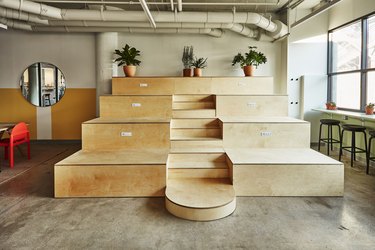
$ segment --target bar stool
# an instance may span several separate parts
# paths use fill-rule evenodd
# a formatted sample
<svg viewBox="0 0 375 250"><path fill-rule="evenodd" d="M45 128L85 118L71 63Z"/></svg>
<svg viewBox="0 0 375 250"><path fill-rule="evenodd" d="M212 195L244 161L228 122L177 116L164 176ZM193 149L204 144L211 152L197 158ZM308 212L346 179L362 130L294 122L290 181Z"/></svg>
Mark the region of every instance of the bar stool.
<svg viewBox="0 0 375 250"><path fill-rule="evenodd" d="M341 137L340 130L341 130L340 126L340 122L339 120L329 119L321 119L320 121L319 136L318 147L318 151L320 151L320 149L321 141L327 143L327 154L328 156L330 151L330 147L331 145L331 150L333 150L333 143L340 143L341 141ZM333 139L332 127L337 125L338 129L339 140ZM321 138L322 125L327 125L327 131L328 133L327 138Z"/></svg>
<svg viewBox="0 0 375 250"><path fill-rule="evenodd" d="M347 151L351 153L351 166L353 166L353 159L355 162L356 158L356 153L365 153L366 155L366 163L367 161L367 146L366 127L358 125L349 124L346 124L342 125L341 141L340 146L339 161L341 161L341 158L343 150ZM365 145L365 149L360 148L356 146L356 132L363 133L364 137ZM343 147L342 145L344 133L346 131L351 132L352 134L351 146L347 146Z"/></svg>
<svg viewBox="0 0 375 250"><path fill-rule="evenodd" d="M370 137L369 141L368 154L367 159L366 174L369 174L370 161L375 161L375 156L371 157L371 147L372 139L374 139L375 137L375 130L371 130L373 131L369 131Z"/></svg>

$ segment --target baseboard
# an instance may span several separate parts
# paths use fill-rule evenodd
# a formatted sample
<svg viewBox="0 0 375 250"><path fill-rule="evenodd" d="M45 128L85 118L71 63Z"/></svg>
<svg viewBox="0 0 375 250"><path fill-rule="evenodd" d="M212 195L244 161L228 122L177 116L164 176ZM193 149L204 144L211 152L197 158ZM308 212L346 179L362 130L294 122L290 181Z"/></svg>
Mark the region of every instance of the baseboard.
<svg viewBox="0 0 375 250"><path fill-rule="evenodd" d="M30 143L33 144L77 144L81 143L81 140L31 140Z"/></svg>

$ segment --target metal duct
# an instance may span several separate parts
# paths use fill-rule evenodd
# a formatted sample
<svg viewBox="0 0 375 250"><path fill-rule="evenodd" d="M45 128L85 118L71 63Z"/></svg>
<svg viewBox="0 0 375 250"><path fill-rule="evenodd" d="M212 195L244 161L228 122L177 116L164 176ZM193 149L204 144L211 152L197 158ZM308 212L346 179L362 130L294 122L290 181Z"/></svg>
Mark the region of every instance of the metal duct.
<svg viewBox="0 0 375 250"><path fill-rule="evenodd" d="M0 0L0 6L21 11L27 12L47 17L57 19L61 19L61 9L42 4L36 3L31 1L23 0Z"/></svg>
<svg viewBox="0 0 375 250"><path fill-rule="evenodd" d="M22 29L20 30L32 31L32 29L31 25L26 24L21 22L18 22L13 20L9 20L5 18L0 18L0 23L4 24L5 25L9 28Z"/></svg>
<svg viewBox="0 0 375 250"><path fill-rule="evenodd" d="M31 14L10 9L0 7L0 17L2 17L10 19L15 19L30 22L39 24L48 25L48 20L43 20L38 17L38 16Z"/></svg>

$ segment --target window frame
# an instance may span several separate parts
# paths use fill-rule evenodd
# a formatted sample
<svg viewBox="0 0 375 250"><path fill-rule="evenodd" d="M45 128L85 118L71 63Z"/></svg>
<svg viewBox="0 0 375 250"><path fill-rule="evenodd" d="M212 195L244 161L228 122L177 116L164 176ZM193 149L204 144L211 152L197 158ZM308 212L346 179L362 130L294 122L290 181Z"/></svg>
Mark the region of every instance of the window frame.
<svg viewBox="0 0 375 250"><path fill-rule="evenodd" d="M333 92L332 81L334 76L352 73L360 73L360 109L353 109L341 107L337 109L358 112L364 112L364 108L367 102L367 88L368 84L367 79L367 73L371 71L375 71L375 68L368 68L367 54L368 46L368 19L375 17L375 12L371 13L351 21L332 29L328 31L327 36L327 42L328 46L327 53L327 74L328 78L327 91L327 102L332 101ZM360 69L336 72L332 72L332 42L330 38L332 33L339 30L358 22L359 20L361 23L361 52Z"/></svg>

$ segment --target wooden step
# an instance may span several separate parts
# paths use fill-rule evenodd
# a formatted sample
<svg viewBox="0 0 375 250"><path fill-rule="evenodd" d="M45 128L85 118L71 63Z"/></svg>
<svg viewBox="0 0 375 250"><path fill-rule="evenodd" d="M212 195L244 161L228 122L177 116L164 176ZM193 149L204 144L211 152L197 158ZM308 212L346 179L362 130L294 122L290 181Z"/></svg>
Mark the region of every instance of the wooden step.
<svg viewBox="0 0 375 250"><path fill-rule="evenodd" d="M220 120L215 118L201 119L197 118L195 119L192 118L188 119L172 119L171 122L171 128L220 128Z"/></svg>
<svg viewBox="0 0 375 250"><path fill-rule="evenodd" d="M173 95L173 102L214 102L214 96L212 95Z"/></svg>
<svg viewBox="0 0 375 250"><path fill-rule="evenodd" d="M173 110L180 110L201 109L211 109L215 108L215 103L213 102L173 102L172 106Z"/></svg>
<svg viewBox="0 0 375 250"><path fill-rule="evenodd" d="M192 110L173 110L172 113L172 117L175 118L215 118L216 116L216 110L214 109L194 109Z"/></svg>
<svg viewBox="0 0 375 250"><path fill-rule="evenodd" d="M171 138L176 138L183 137L194 138L199 137L199 138L203 137L214 138L221 138L222 136L222 132L220 128L195 128L191 129L187 128L178 129L176 128L172 128L171 131Z"/></svg>
<svg viewBox="0 0 375 250"><path fill-rule="evenodd" d="M176 149L195 148L222 148L223 144L223 143L222 139L215 138L200 140L196 138L192 138L186 139L181 138L179 139L171 139L170 143L171 147L171 149Z"/></svg>
<svg viewBox="0 0 375 250"><path fill-rule="evenodd" d="M216 147L195 147L197 148L191 147L184 147L186 148L180 147L176 147L178 148L172 148L170 149L170 153L225 153L225 152L224 148L220 147L214 148Z"/></svg>
<svg viewBox="0 0 375 250"><path fill-rule="evenodd" d="M100 118L146 118L150 119L155 118L171 118L172 112L172 106L171 104L172 100L172 96L100 96Z"/></svg>
<svg viewBox="0 0 375 250"><path fill-rule="evenodd" d="M233 183L237 196L342 196L344 189L344 167L342 163L308 148L270 148L234 149L227 148L228 162L229 168L233 170Z"/></svg>
<svg viewBox="0 0 375 250"><path fill-rule="evenodd" d="M169 162L168 167L168 169L203 169L201 168L210 169L227 169L228 167L226 162L221 160L219 161L209 161L205 162L201 161L189 161L191 162L179 161Z"/></svg>
<svg viewBox="0 0 375 250"><path fill-rule="evenodd" d="M182 153L178 154L169 154L168 161L169 165L173 163L173 164L180 163L185 163L189 162L196 163L196 162L200 163L205 162L209 164L208 162L218 162L225 163L226 161L226 155L222 153Z"/></svg>
<svg viewBox="0 0 375 250"><path fill-rule="evenodd" d="M236 199L234 190L229 179L227 178L182 178L171 178L167 180L166 195L166 207L169 212L175 216L189 220L200 221L208 221L223 218L233 213L236 207Z"/></svg>
<svg viewBox="0 0 375 250"><path fill-rule="evenodd" d="M193 168L171 168L173 169L168 169L168 178L228 178L229 176L229 172L228 168L222 169L217 169L201 168L197 168L191 169Z"/></svg>
<svg viewBox="0 0 375 250"><path fill-rule="evenodd" d="M54 171L54 185L55 197L141 197L164 196L164 190L166 183L166 166L168 155L168 151L156 149L152 150L144 150L108 151L79 151L71 156L55 164Z"/></svg>

